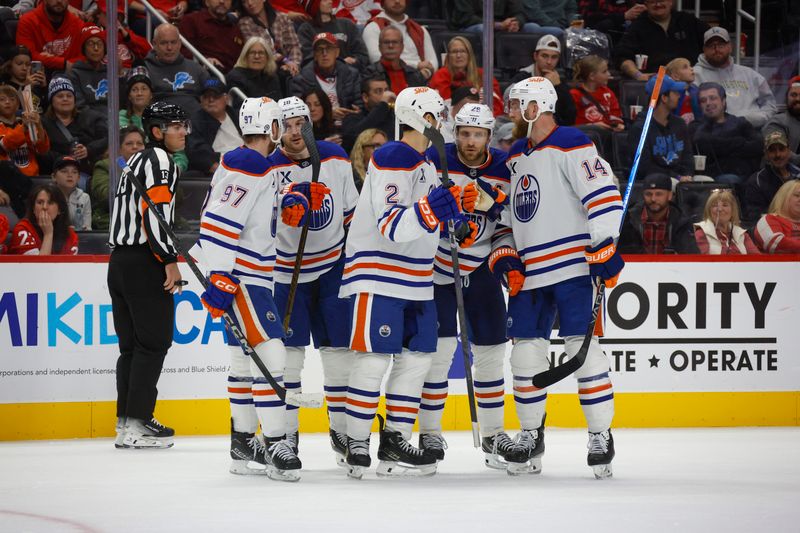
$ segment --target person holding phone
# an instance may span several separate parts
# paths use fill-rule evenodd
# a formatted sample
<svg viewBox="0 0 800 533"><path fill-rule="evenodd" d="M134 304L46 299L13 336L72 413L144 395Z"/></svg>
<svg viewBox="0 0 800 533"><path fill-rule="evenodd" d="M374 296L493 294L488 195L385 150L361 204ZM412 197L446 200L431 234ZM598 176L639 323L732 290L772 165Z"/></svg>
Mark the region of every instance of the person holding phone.
<svg viewBox="0 0 800 533"><path fill-rule="evenodd" d="M7 56L8 60L0 66L0 83L12 86L15 90L22 91L27 84L31 86L34 107L41 112L46 105L47 83L44 67L41 61L33 61L31 52L27 47L19 45L13 48Z"/></svg>

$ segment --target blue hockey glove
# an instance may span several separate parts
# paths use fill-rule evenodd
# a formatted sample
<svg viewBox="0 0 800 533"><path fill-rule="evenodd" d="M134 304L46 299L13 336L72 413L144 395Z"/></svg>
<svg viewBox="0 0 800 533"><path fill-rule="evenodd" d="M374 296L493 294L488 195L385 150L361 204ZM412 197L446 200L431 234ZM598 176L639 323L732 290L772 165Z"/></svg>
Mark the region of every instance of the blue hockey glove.
<svg viewBox="0 0 800 533"><path fill-rule="evenodd" d="M609 237L596 246L586 246L585 251L586 261L589 263L590 273L593 277L599 277L603 279L607 288L613 288L617 283L619 275L624 266L624 261L621 256L617 251L613 239Z"/></svg>
<svg viewBox="0 0 800 533"><path fill-rule="evenodd" d="M420 224L430 232L436 231L441 223L456 217L460 212L457 201L460 196L461 191L459 187L454 185L448 189L443 186L439 186L433 189L428 195L423 197L414 204L414 208Z"/></svg>
<svg viewBox="0 0 800 533"><path fill-rule="evenodd" d="M469 219L463 214L459 214L454 220L454 233L456 240L461 248L467 248L473 245L477 237L479 228L477 224Z"/></svg>
<svg viewBox="0 0 800 533"><path fill-rule="evenodd" d="M295 227L304 226L309 213L309 203L307 197L300 193L296 192L288 192L283 197L281 201L281 218L284 224Z"/></svg>
<svg viewBox="0 0 800 533"><path fill-rule="evenodd" d="M489 257L489 267L495 278L499 280L501 284L509 290L509 296L516 296L522 288L525 280L525 268L516 251L512 248L508 246L502 246L491 253Z"/></svg>
<svg viewBox="0 0 800 533"><path fill-rule="evenodd" d="M209 312L213 318L218 318L232 306L235 295L238 290L240 281L236 277L224 272L211 272L209 279L209 283L205 290L201 295L201 300L204 306Z"/></svg>

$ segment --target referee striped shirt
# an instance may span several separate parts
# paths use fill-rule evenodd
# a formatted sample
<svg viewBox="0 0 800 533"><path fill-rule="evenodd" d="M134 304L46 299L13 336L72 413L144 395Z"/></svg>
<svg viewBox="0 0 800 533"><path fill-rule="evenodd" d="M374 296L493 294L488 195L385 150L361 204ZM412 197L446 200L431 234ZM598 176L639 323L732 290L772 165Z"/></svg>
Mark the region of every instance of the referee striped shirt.
<svg viewBox="0 0 800 533"><path fill-rule="evenodd" d="M177 261L177 256L174 244L170 238L159 225L156 216L150 210L125 173L120 179L115 195L110 226L109 244L113 247L118 246L148 244L158 260L166 264ZM128 163L134 174L145 189L159 212L172 228L174 215L174 193L178 177L178 170L169 154L161 147L152 147L131 156Z"/></svg>

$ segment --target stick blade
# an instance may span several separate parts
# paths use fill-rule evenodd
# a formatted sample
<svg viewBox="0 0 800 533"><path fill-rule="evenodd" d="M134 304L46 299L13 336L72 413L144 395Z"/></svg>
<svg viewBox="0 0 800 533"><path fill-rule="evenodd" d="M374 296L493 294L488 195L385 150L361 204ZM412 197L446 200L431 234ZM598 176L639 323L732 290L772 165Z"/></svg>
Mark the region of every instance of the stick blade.
<svg viewBox="0 0 800 533"><path fill-rule="evenodd" d="M285 404L306 408L320 408L323 404L323 394L319 393L298 393L290 391L287 391L286 395Z"/></svg>

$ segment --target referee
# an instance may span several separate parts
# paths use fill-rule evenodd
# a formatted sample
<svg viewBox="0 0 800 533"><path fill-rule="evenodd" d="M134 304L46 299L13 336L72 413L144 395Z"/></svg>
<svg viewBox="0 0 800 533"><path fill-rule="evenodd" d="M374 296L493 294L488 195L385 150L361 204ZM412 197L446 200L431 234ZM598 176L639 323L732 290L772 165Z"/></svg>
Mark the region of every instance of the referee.
<svg viewBox="0 0 800 533"><path fill-rule="evenodd" d="M125 174L117 186L112 212L109 243L112 247L107 280L112 303L113 317L120 350L116 371L117 397L117 448L170 448L173 444L174 430L159 423L153 416L157 395L157 385L165 357L172 342L174 319L174 306L172 294L181 288L181 275L178 268L176 250L172 241L159 225L155 214L150 211ZM149 142L145 150L133 155L128 163L161 215L169 224L173 223L175 189L179 172L171 155L185 148L185 140L190 128L186 113L180 106L156 101L144 110L142 118Z"/></svg>

